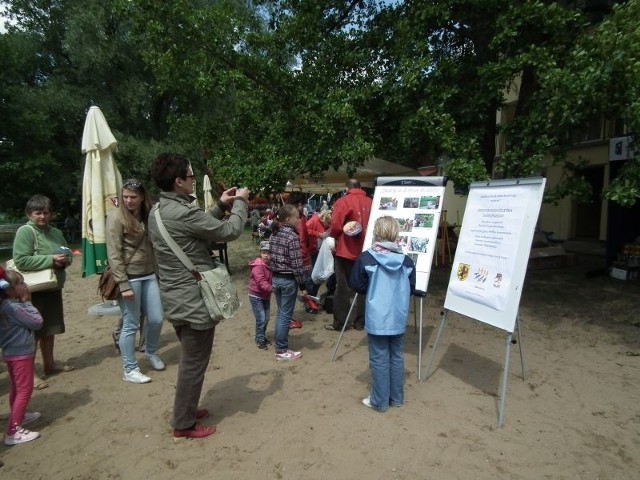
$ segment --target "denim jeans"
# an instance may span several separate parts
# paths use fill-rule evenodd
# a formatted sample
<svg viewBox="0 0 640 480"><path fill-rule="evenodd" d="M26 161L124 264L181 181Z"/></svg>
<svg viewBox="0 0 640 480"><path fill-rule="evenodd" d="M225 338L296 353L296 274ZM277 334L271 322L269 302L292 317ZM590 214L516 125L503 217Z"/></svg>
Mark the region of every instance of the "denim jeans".
<svg viewBox="0 0 640 480"><path fill-rule="evenodd" d="M276 352L282 352L288 350L288 343L289 323L292 319L297 296L298 286L294 278L282 276L273 275L272 283L278 309L275 326L275 346Z"/></svg>
<svg viewBox="0 0 640 480"><path fill-rule="evenodd" d="M153 278L144 280L129 282L134 294L133 300L125 301L120 296L119 305L123 320L119 341L119 345L122 357L124 370L128 372L138 366L135 354L135 338L138 330L142 312L147 316L148 324L144 328L146 354L151 355L157 352L163 319L163 311L157 279Z"/></svg>
<svg viewBox="0 0 640 480"><path fill-rule="evenodd" d="M266 338L265 334L270 315L270 299L264 299L249 295L250 303L256 320L255 335L255 339L256 343L261 344L266 342Z"/></svg>
<svg viewBox="0 0 640 480"><path fill-rule="evenodd" d="M371 382L370 401L373 408L382 412L386 411L390 405L400 407L404 401L404 355L403 350L404 334L389 336L368 334L369 363L372 378Z"/></svg>

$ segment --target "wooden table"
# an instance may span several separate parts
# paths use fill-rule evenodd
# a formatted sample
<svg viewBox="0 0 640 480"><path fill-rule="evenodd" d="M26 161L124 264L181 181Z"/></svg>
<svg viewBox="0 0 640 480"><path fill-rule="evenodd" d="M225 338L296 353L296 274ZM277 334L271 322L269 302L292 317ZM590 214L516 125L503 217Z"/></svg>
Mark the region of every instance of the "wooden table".
<svg viewBox="0 0 640 480"><path fill-rule="evenodd" d="M211 244L211 251L218 251L218 255L220 259L225 265L230 275L231 273L229 263L227 246L227 242L215 242Z"/></svg>

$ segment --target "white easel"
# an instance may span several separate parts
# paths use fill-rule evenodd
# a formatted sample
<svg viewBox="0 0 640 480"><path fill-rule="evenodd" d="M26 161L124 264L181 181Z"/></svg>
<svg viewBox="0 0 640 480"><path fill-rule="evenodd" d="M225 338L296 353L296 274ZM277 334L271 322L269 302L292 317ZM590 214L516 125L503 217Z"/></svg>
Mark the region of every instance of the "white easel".
<svg viewBox="0 0 640 480"><path fill-rule="evenodd" d="M513 339L513 332L507 332L505 339L505 350L503 370L500 391L500 401L498 411L498 427L502 427L504 419L504 412L508 374L511 346L515 342ZM431 354L429 360L425 377L425 381L429 378L431 369L445 324L447 317L449 311L445 308L441 314L442 318L436 336ZM522 337L519 314L516 318L516 324L517 342L519 347L522 373L522 380L525 381L525 367Z"/></svg>
<svg viewBox="0 0 640 480"><path fill-rule="evenodd" d="M503 426L510 353L514 331L518 334L523 381L525 377L525 367L519 309L519 304L525 277L531 245L546 182L544 178L527 178L511 180L496 180L488 182L476 182L471 185L463 223L453 264L441 320L427 370L426 379L428 379L448 313L453 311L506 331L505 359L501 384L500 402L498 414L498 427Z"/></svg>

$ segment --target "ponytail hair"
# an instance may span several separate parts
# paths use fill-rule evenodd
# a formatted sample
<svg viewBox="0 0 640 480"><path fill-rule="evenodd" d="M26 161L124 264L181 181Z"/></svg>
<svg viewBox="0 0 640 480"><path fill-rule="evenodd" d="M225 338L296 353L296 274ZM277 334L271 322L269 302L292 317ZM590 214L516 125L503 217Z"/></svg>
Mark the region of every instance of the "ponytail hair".
<svg viewBox="0 0 640 480"><path fill-rule="evenodd" d="M286 204L278 210L277 216L273 219L272 230L273 234L276 234L280 229L282 225L289 219L299 213L297 207L290 204Z"/></svg>

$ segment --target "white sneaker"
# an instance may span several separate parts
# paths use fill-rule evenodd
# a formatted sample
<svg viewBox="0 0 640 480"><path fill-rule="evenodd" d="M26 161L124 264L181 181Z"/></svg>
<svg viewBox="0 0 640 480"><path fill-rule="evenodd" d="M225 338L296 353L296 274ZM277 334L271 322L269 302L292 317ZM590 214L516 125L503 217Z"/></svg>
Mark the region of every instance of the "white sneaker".
<svg viewBox="0 0 640 480"><path fill-rule="evenodd" d="M41 413L39 412L26 412L23 418L22 425L23 426L24 426L37 420L41 417Z"/></svg>
<svg viewBox="0 0 640 480"><path fill-rule="evenodd" d="M275 354L276 360L281 361L287 361L296 360L302 357L302 352L296 351L288 350L280 353L276 352Z"/></svg>
<svg viewBox="0 0 640 480"><path fill-rule="evenodd" d="M370 397L366 397L362 399L362 404L369 408L373 408L373 407L370 401Z"/></svg>
<svg viewBox="0 0 640 480"><path fill-rule="evenodd" d="M166 366L164 362L162 361L157 353L153 354L145 354L145 356L150 365L154 370L159 371L165 370Z"/></svg>
<svg viewBox="0 0 640 480"><path fill-rule="evenodd" d="M19 444L29 442L36 439L41 436L39 432L31 431L21 427L19 427L17 431L12 435L5 434L4 439L4 445L10 446Z"/></svg>
<svg viewBox="0 0 640 480"><path fill-rule="evenodd" d="M151 378L141 373L140 368L135 368L128 372L124 372L123 379L125 381L138 384L142 384L151 382Z"/></svg>

